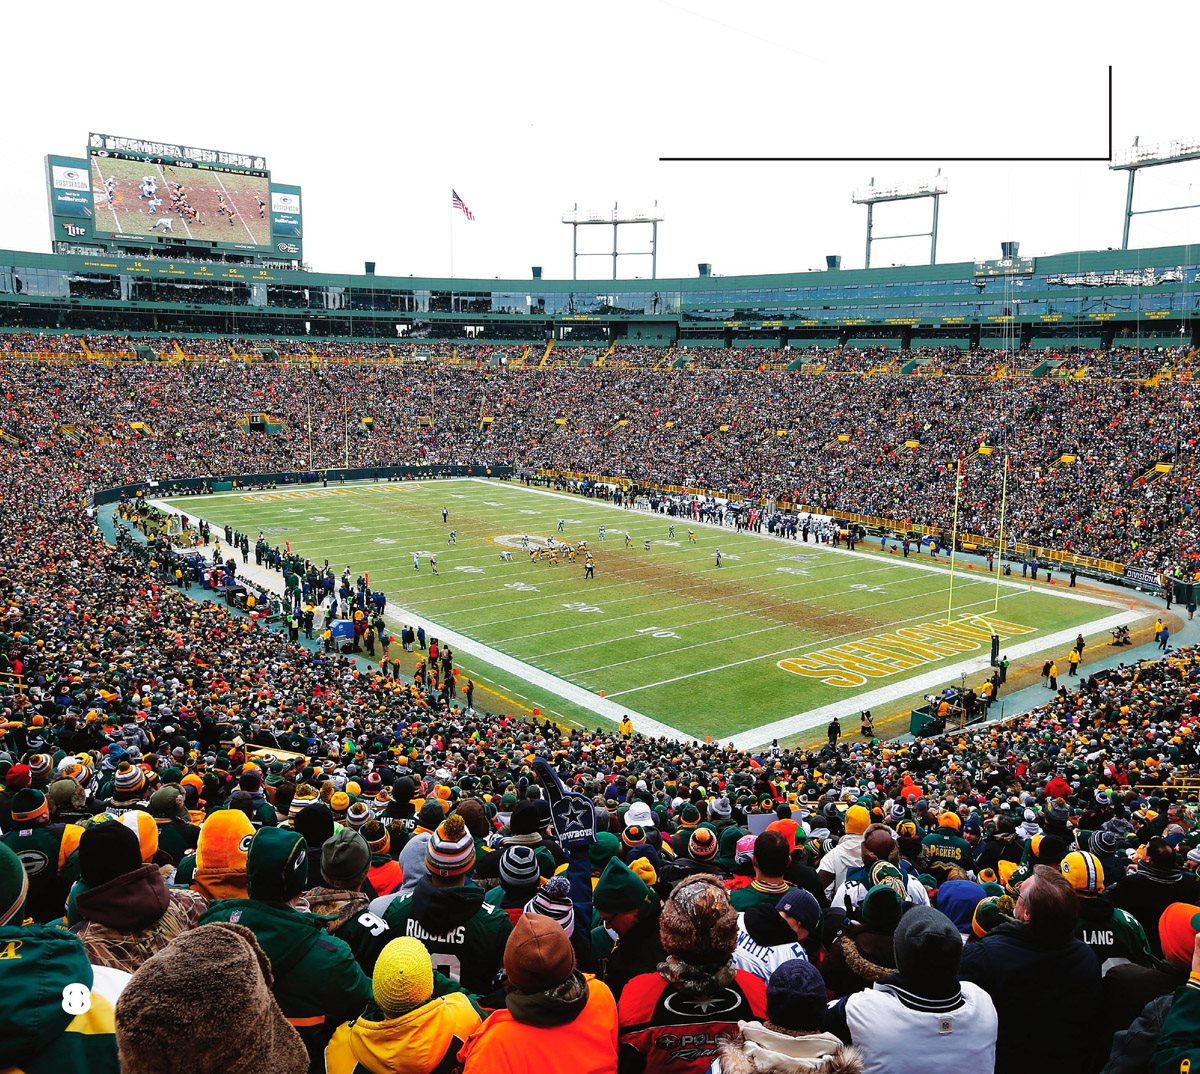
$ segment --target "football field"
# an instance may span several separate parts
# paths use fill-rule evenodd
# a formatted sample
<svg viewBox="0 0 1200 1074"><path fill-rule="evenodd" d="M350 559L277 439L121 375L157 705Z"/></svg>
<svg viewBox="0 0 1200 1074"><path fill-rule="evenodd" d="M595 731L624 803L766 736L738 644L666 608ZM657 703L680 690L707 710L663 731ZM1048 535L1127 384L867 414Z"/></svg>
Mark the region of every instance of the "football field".
<svg viewBox="0 0 1200 1074"><path fill-rule="evenodd" d="M877 715L920 703L921 694L962 681L978 686L986 677L991 633L1014 662L1053 655L1063 668L1076 632L1107 642L1110 627L1142 618L1122 602L1012 578L1002 580L959 565L952 584L946 559L881 551L876 537L854 551L723 529L500 481L459 479L224 493L166 501L176 511L270 540L320 564L327 559L336 573L369 571L371 587L386 592L391 623L419 625L450 642L465 672L552 715L593 727L629 712L641 731L730 741L743 747L794 737L869 706ZM573 545L586 540L595 562L595 579L585 579L582 552L575 561L531 560L524 541L535 550L551 539Z"/></svg>

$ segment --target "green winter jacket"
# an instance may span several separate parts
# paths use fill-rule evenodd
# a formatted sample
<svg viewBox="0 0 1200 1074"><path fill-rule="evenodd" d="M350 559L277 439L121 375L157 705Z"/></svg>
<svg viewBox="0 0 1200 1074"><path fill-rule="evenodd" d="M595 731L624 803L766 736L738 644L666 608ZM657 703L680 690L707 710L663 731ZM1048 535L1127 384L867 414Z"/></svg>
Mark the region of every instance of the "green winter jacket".
<svg viewBox="0 0 1200 1074"><path fill-rule="evenodd" d="M1200 976L1192 972L1187 983L1176 991L1174 1000L1164 1021L1152 1059L1150 1067L1151 1074L1180 1074L1194 1068L1200 1070Z"/></svg>
<svg viewBox="0 0 1200 1074"><path fill-rule="evenodd" d="M323 1052L336 1027L360 1015L372 997L371 981L363 974L346 944L324 932L325 918L298 911L290 906L251 899L226 899L211 904L199 923L230 922L249 927L270 960L275 979L273 993L285 1017L296 1028L308 1049L312 1074L323 1072Z"/></svg>
<svg viewBox="0 0 1200 1074"><path fill-rule="evenodd" d="M66 1071L93 1074L119 1074L113 1003L93 989L95 974L80 938L54 926L34 925L26 927L0 927L0 1070L16 1069L24 1074L61 1074Z"/></svg>

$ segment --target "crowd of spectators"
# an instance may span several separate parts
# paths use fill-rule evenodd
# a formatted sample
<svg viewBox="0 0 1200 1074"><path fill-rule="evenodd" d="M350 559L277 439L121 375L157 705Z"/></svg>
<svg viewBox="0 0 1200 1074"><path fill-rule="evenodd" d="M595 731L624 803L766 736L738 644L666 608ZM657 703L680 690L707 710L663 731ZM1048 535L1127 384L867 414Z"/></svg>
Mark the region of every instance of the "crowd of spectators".
<svg viewBox="0 0 1200 1074"><path fill-rule="evenodd" d="M704 479L761 492L804 484L831 502L852 496L941 518L960 446L983 434L1037 467L1036 488L1009 501L1024 529L1092 500L1137 516L1151 556L1176 555L1191 531L1159 481L1123 500L1138 465L1194 430L1175 421L1192 396L1123 382L1051 381L950 391L943 378L807 378L739 371L480 370L448 366L52 365L0 364L0 425L15 438L0 491L0 1066L29 1072L398 1073L532 1074L560 1054L581 1074L940 1070L1179 1071L1200 1058L1200 798L1200 649L1093 675L1018 719L906 745L869 738L746 754L727 745L648 738L635 728L586 730L469 709L375 665L305 648L258 622L166 584L148 548L105 545L86 508L88 489L133 478L261 470L301 461L312 403L315 454L337 461L346 407L382 427L355 437L355 461L500 461L624 469L648 480ZM996 457L973 457L967 515L983 520ZM281 415L287 436L246 435L233 418L247 410ZM913 436L941 463L937 474L894 445ZM1080 451L1076 465L1053 466L1064 446ZM498 430L479 432L480 410L497 415ZM128 422L150 420L153 436L132 436ZM1120 542L1125 531L1106 522L1102 539ZM1092 532L1073 519L1058 536ZM542 756L563 782L532 766ZM1174 457L1190 475L1191 449Z"/></svg>

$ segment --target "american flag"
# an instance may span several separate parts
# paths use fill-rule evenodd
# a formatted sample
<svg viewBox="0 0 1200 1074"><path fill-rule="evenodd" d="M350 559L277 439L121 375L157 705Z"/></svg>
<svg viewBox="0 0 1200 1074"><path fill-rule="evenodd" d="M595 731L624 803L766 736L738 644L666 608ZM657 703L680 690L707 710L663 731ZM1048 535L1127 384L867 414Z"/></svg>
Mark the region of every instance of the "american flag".
<svg viewBox="0 0 1200 1074"><path fill-rule="evenodd" d="M474 220L474 215L457 193L452 188L452 207L461 210L468 220Z"/></svg>

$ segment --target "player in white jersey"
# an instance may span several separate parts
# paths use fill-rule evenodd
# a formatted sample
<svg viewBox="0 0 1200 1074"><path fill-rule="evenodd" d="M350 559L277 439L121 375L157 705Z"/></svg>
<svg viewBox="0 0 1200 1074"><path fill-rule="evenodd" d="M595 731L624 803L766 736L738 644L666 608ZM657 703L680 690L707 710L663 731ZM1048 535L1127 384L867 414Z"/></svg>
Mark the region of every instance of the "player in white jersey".
<svg viewBox="0 0 1200 1074"><path fill-rule="evenodd" d="M160 217L150 226L150 231L157 231L161 225L163 232L169 232L173 233L173 219L169 217Z"/></svg>
<svg viewBox="0 0 1200 1074"><path fill-rule="evenodd" d="M148 201L147 206L147 212L152 215L156 215L162 204L162 199L155 196Z"/></svg>
<svg viewBox="0 0 1200 1074"><path fill-rule="evenodd" d="M419 552L414 551L410 554L412 554L413 567L414 571L419 571Z"/></svg>

